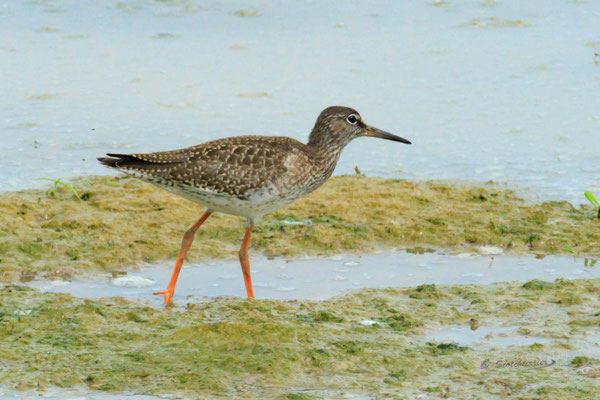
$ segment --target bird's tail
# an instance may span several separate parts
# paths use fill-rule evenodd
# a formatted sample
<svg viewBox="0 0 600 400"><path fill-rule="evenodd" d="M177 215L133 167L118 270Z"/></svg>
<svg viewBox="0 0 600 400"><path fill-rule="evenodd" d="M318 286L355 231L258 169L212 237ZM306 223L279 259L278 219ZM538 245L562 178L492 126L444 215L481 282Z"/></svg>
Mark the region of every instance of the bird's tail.
<svg viewBox="0 0 600 400"><path fill-rule="evenodd" d="M101 157L97 158L100 163L107 167L129 173L136 175L138 174L165 177L175 168L179 166L184 161L172 156L168 159L160 153L136 154L120 154L108 153L106 157Z"/></svg>

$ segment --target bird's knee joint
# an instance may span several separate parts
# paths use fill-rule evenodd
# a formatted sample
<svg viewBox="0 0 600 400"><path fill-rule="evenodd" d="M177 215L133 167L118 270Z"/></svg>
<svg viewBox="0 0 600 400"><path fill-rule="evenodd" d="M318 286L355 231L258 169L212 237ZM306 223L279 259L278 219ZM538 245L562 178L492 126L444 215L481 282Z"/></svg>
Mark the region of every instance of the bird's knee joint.
<svg viewBox="0 0 600 400"><path fill-rule="evenodd" d="M196 231L192 228L190 228L185 232L184 237L183 237L185 241L187 241L192 240L194 236Z"/></svg>

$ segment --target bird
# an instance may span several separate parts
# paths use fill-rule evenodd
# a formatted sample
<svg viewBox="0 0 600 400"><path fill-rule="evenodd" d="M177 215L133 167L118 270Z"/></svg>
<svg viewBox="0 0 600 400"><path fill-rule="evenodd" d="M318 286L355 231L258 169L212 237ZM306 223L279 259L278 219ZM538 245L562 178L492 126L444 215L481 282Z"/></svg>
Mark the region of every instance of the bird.
<svg viewBox="0 0 600 400"><path fill-rule="evenodd" d="M250 135L221 138L183 149L150 153L122 154L106 153L107 157L99 157L98 161L105 166L150 183L205 207L204 213L184 234L180 250L167 288L154 294L163 296L166 305L172 299L179 274L188 251L198 230L214 211L246 218L246 227L239 254L239 258L248 299L254 298L248 252L251 234L254 226L263 216L287 205L319 188L333 173L342 151L352 140L362 137L375 137L411 145L411 141L366 124L360 114L353 108L342 106L330 106L320 113L306 143L284 136L268 136Z"/></svg>

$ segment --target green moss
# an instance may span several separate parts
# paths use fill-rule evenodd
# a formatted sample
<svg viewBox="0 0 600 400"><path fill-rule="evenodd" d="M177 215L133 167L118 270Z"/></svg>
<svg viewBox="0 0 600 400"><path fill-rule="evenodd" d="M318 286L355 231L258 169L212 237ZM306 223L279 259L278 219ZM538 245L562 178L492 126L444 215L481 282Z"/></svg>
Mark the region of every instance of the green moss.
<svg viewBox="0 0 600 400"><path fill-rule="evenodd" d="M344 320L343 318L335 316L335 315L330 313L326 311L320 310L316 315L314 319L317 322L343 322Z"/></svg>
<svg viewBox="0 0 600 400"><path fill-rule="evenodd" d="M597 365L595 360L582 357L573 359L569 369L560 369L562 380L551 379L558 371L553 367L524 372L506 368L495 369L493 360L518 360L525 354L533 359L546 358L547 346L492 348L467 347L451 343L434 343L422 334L425 326L468 325L474 314L483 326L516 325L527 319L530 331L549 331L566 343L577 327L566 323L574 318L599 319L588 314L600 305L597 291L599 278L565 282L557 281L543 290L525 290L518 284L435 286L436 298L409 298L409 293L419 293L416 288L369 289L319 302L222 299L195 304L187 309L152 309L141 303L120 298L82 299L63 294L42 293L23 286L9 285L0 289L0 385L11 388L43 390L52 386L67 387L82 385L97 390L206 398L224 397L247 398L308 398L341 397L344 392L382 398L414 398L424 391L438 392L450 397L492 398L510 388L511 395L524 398L540 396L534 392L542 388L545 398L578 399L585 393L594 393L594 371L580 368ZM499 311L499 306L521 301L525 291L530 308ZM569 292L585 300L582 304L549 302ZM380 321L378 329L359 324L366 319ZM487 358L492 366L484 371L480 366ZM451 387L439 382L452 382ZM472 298L482 299L474 304Z"/></svg>
<svg viewBox="0 0 600 400"><path fill-rule="evenodd" d="M594 218L589 208L575 209L569 203L527 204L510 190L488 185L477 187L436 182L417 182L356 176L334 177L317 191L266 217L256 225L251 242L251 250L268 256L327 255L343 252L362 252L390 248L403 248L410 252L421 253L444 249L460 251L473 245L495 245L514 253L533 253L541 256L552 253L566 253L566 247L578 254L600 255L600 220ZM87 271L112 271L141 263L176 258L183 234L200 216L202 207L135 179L106 177L85 177L70 182L83 197L81 202L65 187L58 187L54 197L48 197L43 189L0 194L0 282L15 282L24 273L66 278ZM245 227L240 218L215 213L201 228L188 255L189 260L217 258L236 258Z"/></svg>
<svg viewBox="0 0 600 400"><path fill-rule="evenodd" d="M421 285L416 287L413 293L409 295L410 298L421 299L427 298L431 299L440 297L438 293L434 284L427 284L425 285Z"/></svg>
<svg viewBox="0 0 600 400"><path fill-rule="evenodd" d="M525 289L530 290L545 290L554 287L553 283L536 279L524 283L522 287Z"/></svg>
<svg viewBox="0 0 600 400"><path fill-rule="evenodd" d="M441 343L436 345L435 343L428 343L430 346L433 354L449 354L455 352L464 352L470 349L467 347L460 346L454 343Z"/></svg>
<svg viewBox="0 0 600 400"><path fill-rule="evenodd" d="M312 400L318 398L307 394L292 393L281 396L280 398L288 400Z"/></svg>
<svg viewBox="0 0 600 400"><path fill-rule="evenodd" d="M574 357L571 361L571 365L576 368L579 368L585 366L591 365L594 363L598 363L598 360L591 358L583 356L577 356L579 357Z"/></svg>

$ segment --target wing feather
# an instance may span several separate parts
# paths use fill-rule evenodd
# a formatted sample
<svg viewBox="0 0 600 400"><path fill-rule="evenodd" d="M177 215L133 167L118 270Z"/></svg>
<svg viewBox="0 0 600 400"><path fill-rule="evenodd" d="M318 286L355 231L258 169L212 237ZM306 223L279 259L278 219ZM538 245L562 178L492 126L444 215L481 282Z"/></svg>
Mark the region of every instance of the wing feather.
<svg viewBox="0 0 600 400"><path fill-rule="evenodd" d="M241 136L216 140L183 149L163 152L138 154L106 154L111 158L98 158L103 165L126 172L133 172L149 178L159 178L175 184L189 186L200 190L230 195L244 200L250 191L262 189L269 185L277 186L288 171L287 159L291 152L306 157L303 144L288 137Z"/></svg>

